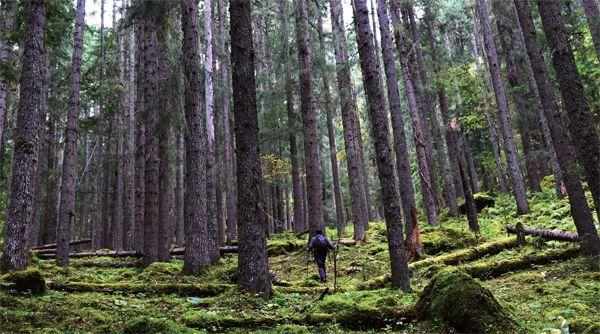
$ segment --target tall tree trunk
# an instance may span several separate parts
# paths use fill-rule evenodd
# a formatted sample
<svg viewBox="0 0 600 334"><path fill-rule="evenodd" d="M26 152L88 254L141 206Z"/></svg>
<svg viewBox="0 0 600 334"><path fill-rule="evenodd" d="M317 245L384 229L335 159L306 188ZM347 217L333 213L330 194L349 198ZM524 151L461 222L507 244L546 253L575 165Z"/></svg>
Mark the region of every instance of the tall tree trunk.
<svg viewBox="0 0 600 334"><path fill-rule="evenodd" d="M345 219L343 207L343 202L339 178L336 143L335 138L335 132L333 124L333 108L331 98L329 82L329 73L327 69L326 49L324 39L322 16L319 13L318 20L319 44L322 54L322 59L321 57L323 72L322 71L323 94L325 107L327 127L328 138L330 154L330 160L332 172L333 191L336 214L336 225L338 228L338 235L340 236L344 234L345 228Z"/></svg>
<svg viewBox="0 0 600 334"><path fill-rule="evenodd" d="M223 0L217 0L218 11L220 19L219 24L219 31L221 47L220 62L222 67L221 74L222 109L223 115L223 135L224 139L225 173L226 203L226 210L227 214L226 221L226 240L229 245L237 236L237 225L236 198L234 180L234 165L232 136L230 124L230 85L228 68L229 62L227 55L229 52L229 45L224 26L227 16L224 9Z"/></svg>
<svg viewBox="0 0 600 334"><path fill-rule="evenodd" d="M527 181L530 189L535 192L540 191L540 177L537 169L535 155L532 140L532 124L537 122L537 114L531 109L536 107L532 90L529 84L527 69L527 65L520 53L514 51L520 49L518 31L515 27L515 22L512 7L499 0L493 1L493 8L495 16L504 58L508 72L508 81L511 87L511 96L514 102L519 117L518 124L519 131L521 135L522 146L525 157L525 167L527 174Z"/></svg>
<svg viewBox="0 0 600 334"><path fill-rule="evenodd" d="M443 131L444 125L438 121L437 114L434 107L432 107L431 121L436 145L438 151L437 155L444 183L444 194L447 206L449 206L450 216L458 216L458 208L452 172L450 168L450 158L446 159L447 152L444 143L444 136ZM429 46L434 67L435 81L438 85L437 90L440 109L442 115L448 115L449 113L447 98L444 85L440 80L440 61L437 50L434 22L435 19L430 11L429 3L425 8L425 21L427 30L429 34Z"/></svg>
<svg viewBox="0 0 600 334"><path fill-rule="evenodd" d="M596 229L580 180L580 176L576 167L577 162L555 97L554 89L551 84L537 36L535 27L528 2L513 0L515 6L525 42L526 50L529 57L544 113L546 117L556 153L562 170L565 186L569 194L568 198L572 215L580 238L583 242L582 247L589 256L597 256L600 251Z"/></svg>
<svg viewBox="0 0 600 334"><path fill-rule="evenodd" d="M90 169L91 158L93 153L91 144L88 133L85 133L83 141L85 145L84 160L84 170L82 171L81 190L81 202L79 218L79 239L88 238L91 231L89 227L89 219L90 199L91 189L89 167ZM85 119L90 118L89 109L86 109L85 114Z"/></svg>
<svg viewBox="0 0 600 334"><path fill-rule="evenodd" d="M323 213L321 203L322 190L320 180L318 140L316 124L316 112L313 89L312 60L312 52L309 35L308 16L308 5L307 0L298 0L298 10L299 22L297 34L298 52L299 60L301 64L300 73L300 87L302 118L304 137L304 148L306 160L307 174L308 220L308 225L310 237L314 235L317 230L323 230L324 226Z"/></svg>
<svg viewBox="0 0 600 334"><path fill-rule="evenodd" d="M231 0L230 4L231 40L231 49L232 68L237 69L232 72L233 102L235 117L235 130L237 166L239 247L238 268L239 275L238 286L240 290L259 294L266 299L272 294L268 274L268 259L266 247L265 219L261 206L260 189L261 171L259 145L258 117L256 105L256 86L254 72L254 58L252 34L250 2L242 0Z"/></svg>
<svg viewBox="0 0 600 334"><path fill-rule="evenodd" d="M579 161L583 166L585 172L586 180L590 187L596 210L600 217L600 140L581 81L573 55L564 23L560 13L560 3L543 1L538 1L538 7L547 41L552 52L552 61L567 114L569 118L569 129L577 155Z"/></svg>
<svg viewBox="0 0 600 334"><path fill-rule="evenodd" d="M124 217L125 249L131 250L135 248L135 233L135 214L136 200L135 187L135 166L136 134L135 111L136 83L136 70L135 65L136 61L135 40L135 27L132 25L129 30L129 43L128 86L128 106L125 117L126 135L124 158L124 191L125 195L124 202Z"/></svg>
<svg viewBox="0 0 600 334"><path fill-rule="evenodd" d="M351 68L349 63L342 4L340 0L330 0L330 12L332 25L334 49L336 61L338 96L340 96L341 110L345 148L347 159L348 180L350 185L350 193L355 240L364 240L366 236L365 229L368 223L368 217L364 176L364 168L361 162L361 156L359 140L359 125L355 116L357 112L355 95L351 75Z"/></svg>
<svg viewBox="0 0 600 334"><path fill-rule="evenodd" d="M1 28L2 30L2 40L0 40L0 63L3 67L9 61L11 48L11 42L9 38L13 33L14 29L14 11L12 2L8 2L3 5L2 11L3 10L4 21ZM5 124L8 96L10 89L7 80L1 72L0 75L0 139L4 144L5 128ZM3 171L3 164L0 164L0 179ZM1 150L0 155L4 155L4 150Z"/></svg>
<svg viewBox="0 0 600 334"><path fill-rule="evenodd" d="M379 23L384 69L386 76L387 89L394 139L394 147L396 155L396 165L399 182L399 189L405 224L406 232L405 244L410 258L423 254L419 238L417 211L410 167L410 160L407 146L404 121L401 106L400 94L398 86L398 77L394 54L392 47L392 38L390 28L389 17L385 0L377 0L377 10Z"/></svg>
<svg viewBox="0 0 600 334"><path fill-rule="evenodd" d="M513 132L510 118L510 114L503 81L492 33L488 18L488 10L483 0L476 0L480 23L482 28L488 63L497 104L500 121L504 138L504 146L506 157L508 173L514 195L517 205L517 214L525 214L529 212L529 205L526 196L524 187L523 178L520 171L516 147L513 137Z"/></svg>
<svg viewBox="0 0 600 334"><path fill-rule="evenodd" d="M160 201L159 197L160 181L159 171L158 140L159 133L158 128L158 110L159 100L158 91L159 69L159 54L157 48L157 39L158 29L156 19L151 15L143 17L144 25L144 48L141 58L144 64L144 86L143 90L144 98L144 108L143 115L145 132L144 149L145 153L144 172L144 252L143 265L147 266L154 262L158 261L158 249L157 240L160 221L159 212ZM147 6L156 6L149 0L145 0Z"/></svg>
<svg viewBox="0 0 600 334"><path fill-rule="evenodd" d="M138 52L136 68L136 85L137 99L136 104L137 113L136 124L136 130L135 171L135 194L136 198L135 207L135 219L132 238L134 250L143 251L144 245L144 210L145 206L144 171L144 163L145 151L144 147L145 135L145 130L143 122L143 113L145 108L144 95L144 64L142 56L144 51L144 20L138 22L138 29L137 48Z"/></svg>
<svg viewBox="0 0 600 334"><path fill-rule="evenodd" d="M408 103L409 111L413 126L413 132L421 182L421 189L423 200L423 208L427 217L428 223L433 226L438 224L436 209L436 201L434 192L430 182L429 165L427 159L426 141L424 136L427 130L423 120L421 108L418 99L417 90L413 83L413 77L409 62L409 52L402 31L400 20L398 0L391 0L390 5L392 20L395 32L395 40L398 53L400 58Z"/></svg>
<svg viewBox="0 0 600 334"><path fill-rule="evenodd" d="M598 60L600 61L600 12L599 5L596 0L582 0L583 7L585 12L590 32L595 49Z"/></svg>
<svg viewBox="0 0 600 334"><path fill-rule="evenodd" d="M81 69L82 65L83 43L85 8L85 0L77 0L73 54L71 68L71 80L69 94L69 103L66 128L64 133L65 143L63 159L60 200L58 215L57 249L56 256L57 264L64 267L68 266L69 260L69 252L70 232L71 226L75 220L75 214L76 210L75 203L77 151L77 131L79 116Z"/></svg>
<svg viewBox="0 0 600 334"><path fill-rule="evenodd" d="M184 225L185 219L184 212L185 191L184 182L184 144L183 129L178 129L176 136L176 179L175 202L175 233L177 245L182 246L185 244L185 234Z"/></svg>
<svg viewBox="0 0 600 334"><path fill-rule="evenodd" d="M199 30L198 7L196 0L181 0L183 40L182 51L184 55L184 72L186 77L185 104L185 112L187 129L186 138L186 177L185 222L185 237L186 243L184 259L184 273L198 275L201 269L210 264L209 243L207 232L206 201L206 158L204 149L206 145L205 128L202 123L201 113L202 109L200 89L201 85L200 78Z"/></svg>
<svg viewBox="0 0 600 334"><path fill-rule="evenodd" d="M121 88L119 92L119 100L118 109L114 116L116 143L116 169L114 186L115 188L114 201L113 229L112 244L115 250L124 250L125 235L124 218L124 162L125 137L124 119L128 109L126 98L125 63L125 33L123 28L118 28L119 35L118 40L119 55L118 62L119 71L118 78L119 85ZM112 5L116 7L116 0Z"/></svg>
<svg viewBox="0 0 600 334"><path fill-rule="evenodd" d="M215 262L218 256L217 228L216 209L216 164L215 157L216 143L215 138L213 84L213 73L212 60L213 54L212 47L212 14L213 0L204 0L204 26L205 48L204 66L205 80L205 115L207 139L207 176L206 180L207 202L207 217L209 245L209 253L211 258L211 262Z"/></svg>
<svg viewBox="0 0 600 334"><path fill-rule="evenodd" d="M27 263L28 251L26 237L32 217L32 211L34 185L32 181L34 177L38 155L38 148L37 135L39 123L39 105L41 100L43 79L44 57L44 28L46 9L46 3L41 1L32 1L28 3L26 12L27 24L21 70L19 107L16 121L11 180L9 198L4 229L4 236L3 255L0 268L2 272L25 269Z"/></svg>
<svg viewBox="0 0 600 334"><path fill-rule="evenodd" d="M389 132L382 88L379 72L379 64L376 57L368 15L366 0L353 0L354 23L359 51L359 55L365 90L368 97L368 106L371 126L376 149L377 166L384 204L389 253L393 286L401 288L407 292L411 290L410 285L407 259L403 241L403 234L401 222L401 212L397 187L393 164L391 157L391 146L389 140Z"/></svg>
<svg viewBox="0 0 600 334"><path fill-rule="evenodd" d="M41 243L45 244L56 242L57 205L57 196L56 185L58 181L56 166L57 168L56 146L56 111L50 109L46 124L47 131L45 135L45 168L44 166L45 174L43 175L44 183L44 190L45 196L43 202L43 208L41 212L41 219L40 223L41 233Z"/></svg>
<svg viewBox="0 0 600 334"><path fill-rule="evenodd" d="M40 106L38 134L38 155L36 167L36 172L34 180L34 196L32 220L28 235L28 248L37 245L39 240L41 217L41 208L43 184L43 178L46 173L44 169L45 165L45 144L46 122L47 115L49 111L49 102L48 104L50 78L51 72L51 62L47 53L44 57L44 80L42 90L42 97Z"/></svg>
<svg viewBox="0 0 600 334"><path fill-rule="evenodd" d="M468 135L464 134L461 139L461 143L464 141L464 145L461 144L461 147L464 151L466 160L466 169L468 173L469 178L472 192L476 193L480 192L479 183L478 181L479 179L475 164L475 162L469 141Z"/></svg>

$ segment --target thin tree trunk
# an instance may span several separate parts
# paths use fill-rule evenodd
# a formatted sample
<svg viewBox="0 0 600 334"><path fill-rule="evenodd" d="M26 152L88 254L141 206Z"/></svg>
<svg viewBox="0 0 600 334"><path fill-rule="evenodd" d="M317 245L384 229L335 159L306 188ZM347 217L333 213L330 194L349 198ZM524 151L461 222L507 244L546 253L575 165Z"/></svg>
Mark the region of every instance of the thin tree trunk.
<svg viewBox="0 0 600 334"><path fill-rule="evenodd" d="M478 180L478 176L472 151L470 146L469 141L467 134L464 134L461 139L461 141L464 141L464 145L461 144L462 149L464 149L465 156L466 160L466 165L465 167L468 173L469 178L472 192L475 193L481 192L480 191Z"/></svg>
<svg viewBox="0 0 600 334"><path fill-rule="evenodd" d="M125 61L125 31L119 27L119 38L118 42L119 52L118 64L119 70L118 81L121 88L119 92L119 100L118 109L115 114L114 121L116 125L115 133L116 139L116 171L114 203L113 228L112 244L114 249L119 251L125 249L124 244L125 227L124 226L124 172L125 174L124 157L125 135L124 120L125 116L128 111L128 107L126 101ZM116 0L112 5L116 7Z"/></svg>
<svg viewBox="0 0 600 334"><path fill-rule="evenodd" d="M482 28L489 68L494 89L500 121L504 138L504 147L506 156L509 178L517 205L517 214L525 214L529 212L529 205L526 197L523 180L519 167L516 145L514 141L509 109L503 80L492 34L488 18L488 10L483 0L476 0L479 16L480 23Z"/></svg>
<svg viewBox="0 0 600 334"><path fill-rule="evenodd" d="M598 60L600 61L600 12L599 5L596 0L582 0L582 3L588 24L590 32L595 49Z"/></svg>
<svg viewBox="0 0 600 334"><path fill-rule="evenodd" d="M28 4L26 13L27 25L25 36L20 83L20 98L15 130L15 137L9 198L4 229L3 255L0 268L4 272L23 269L27 266L28 251L25 237L27 234L32 216L33 195L34 187L33 180L35 173L38 151L37 135L39 123L39 105L42 93L44 58L44 27L46 11L46 2L33 1Z"/></svg>
<svg viewBox="0 0 600 334"><path fill-rule="evenodd" d="M333 191L336 214L336 225L338 228L338 235L340 236L344 234L345 230L345 217L343 207L343 202L339 178L336 143L335 138L335 132L333 124L333 108L330 91L329 80L329 73L327 70L326 48L324 40L322 16L319 14L318 19L319 45L323 56L321 58L323 71L322 73L323 95L325 106L326 117L328 138L330 154L330 159L332 174Z"/></svg>
<svg viewBox="0 0 600 334"><path fill-rule="evenodd" d="M459 155L458 161L459 171L461 177L463 190L465 194L465 201L469 228L472 232L479 233L480 229L478 224L477 215L477 211L470 182L468 182L469 177L465 171L465 164L462 155ZM453 119L450 126L451 136L451 143L454 147L453 150L459 152L463 152L462 142L455 119Z"/></svg>
<svg viewBox="0 0 600 334"><path fill-rule="evenodd" d="M316 110L314 100L312 66L313 68L312 55L312 49L310 44L308 19L308 5L307 0L298 0L298 7L299 22L297 34L298 52L299 60L301 64L300 73L300 87L302 118L304 137L304 148L306 160L307 176L308 224L310 238L314 235L317 230L323 230L324 226L323 213L321 203L322 190L320 180L318 140L316 124Z"/></svg>
<svg viewBox="0 0 600 334"><path fill-rule="evenodd" d="M175 228L176 242L178 246L185 246L185 236L184 223L185 219L184 212L185 191L184 182L184 146L183 129L177 130L176 141L176 179L175 202L175 213L176 221Z"/></svg>
<svg viewBox="0 0 600 334"><path fill-rule="evenodd" d="M159 209L160 202L159 195L160 184L158 146L158 111L159 100L158 91L159 69L159 54L157 48L157 38L158 30L156 19L150 16L143 17L144 25L144 49L141 58L144 64L144 110L143 114L145 133L144 148L145 152L144 175L144 252L143 265L147 266L154 262L158 261L158 247L157 243L159 224L160 224ZM155 6L150 1L146 0L146 6Z"/></svg>
<svg viewBox="0 0 600 334"><path fill-rule="evenodd" d="M560 13L560 3L544 1L538 1L538 7L547 41L552 52L552 61L569 121L569 129L578 158L585 172L586 180L589 185L597 212L600 217L600 140L581 81L573 55L564 23Z"/></svg>
<svg viewBox="0 0 600 334"><path fill-rule="evenodd" d="M45 195L43 203L43 209L41 213L41 219L40 223L41 233L41 242L45 244L56 242L57 205L57 198L56 185L58 181L57 173L56 169L57 165L56 148L56 110L49 110L46 126L47 130L45 137L45 174L43 175L44 183L44 191Z"/></svg>
<svg viewBox="0 0 600 334"><path fill-rule="evenodd" d="M250 2L242 0L232 0L230 4L231 40L231 49L232 68L237 69L232 72L233 100L235 117L238 199L238 208L239 248L238 267L239 276L238 285L239 290L260 294L264 298L269 298L271 294L270 281L268 275L268 259L266 245L265 222L260 195L261 168L260 163L258 117L256 105L256 88L254 72L254 58L252 34Z"/></svg>
<svg viewBox="0 0 600 334"><path fill-rule="evenodd" d="M555 98L554 89L551 84L542 53L536 34L536 29L531 14L529 3L515 0L513 2L516 8L525 43L527 53L529 57L543 108L544 113L546 117L556 153L562 170L565 186L569 194L568 198L572 215L580 238L583 242L582 247L589 256L598 256L600 249L598 242L598 235L593 220L580 180L580 176L576 167L577 163L572 147Z"/></svg>
<svg viewBox="0 0 600 334"><path fill-rule="evenodd" d="M124 158L124 190L125 194L124 203L124 239L125 249L135 249L135 216L136 200L135 187L135 176L136 126L135 119L136 75L135 62L136 62L135 39L135 29L133 24L129 30L129 64L128 69L129 73L128 82L128 107L125 118L126 130L126 136Z"/></svg>
<svg viewBox="0 0 600 334"><path fill-rule="evenodd" d="M403 234L401 222L401 210L398 199L399 198L393 164L391 157L391 146L389 140L389 132L382 88L379 72L379 64L376 57L368 15L366 0L353 0L354 23L365 90L368 97L368 106L371 126L376 149L377 167L385 209L385 215L390 262L393 286L401 288L407 292L411 291L407 259L403 241Z"/></svg>
<svg viewBox="0 0 600 334"><path fill-rule="evenodd" d="M91 189L89 173L92 151L92 149L88 133L86 133L83 140L85 145L84 162L84 171L82 172L81 189L81 203L79 219L79 238L88 238L91 231L89 227L89 219L90 199ZM89 119L89 109L86 109L84 118Z"/></svg>
<svg viewBox="0 0 600 334"><path fill-rule="evenodd" d="M11 36L14 30L14 12L13 5L10 1L2 5L5 7L3 11L4 21L1 28L3 38L0 45L0 63L3 67L9 61L11 48L11 43L7 36ZM1 72L0 75L0 138L4 144L5 128L5 123L8 98L10 89L7 80ZM4 155L4 150L1 150L0 155ZM2 171L3 164L0 164L0 171Z"/></svg>
<svg viewBox="0 0 600 334"><path fill-rule="evenodd" d="M437 114L434 107L432 110L431 120L433 127L435 140L438 153L437 155L444 182L444 194L451 216L458 216L458 208L452 172L450 168L450 158L446 159L447 152L444 143L444 135L442 130L444 125L438 121ZM441 71L440 66L440 59L438 57L434 25L435 19L430 11L430 5L425 6L425 21L429 36L429 46L434 67L435 81L439 81ZM437 88L440 110L443 116L449 114L448 104L444 84L440 82Z"/></svg>
<svg viewBox="0 0 600 334"><path fill-rule="evenodd" d="M181 4L183 39L182 51L184 55L184 71L186 76L185 105L185 110L187 130L186 137L186 170L185 231L186 249L184 257L184 273L198 275L201 269L210 264L209 243L207 231L206 201L206 158L205 154L206 140L205 128L202 123L201 114L202 110L200 86L201 88L200 78L199 29L198 6L195 0L182 0Z"/></svg>
<svg viewBox="0 0 600 334"><path fill-rule="evenodd" d="M400 59L410 115L413 126L413 132L421 182L421 189L423 200L423 208L426 214L428 222L431 226L436 226L438 222L436 210L436 201L434 193L429 180L429 165L427 159L426 143L424 138L426 130L418 100L417 90L413 83L413 77L410 69L409 60L409 51L406 46L406 42L402 33L402 27L400 23L400 18L398 0L391 0L390 5L392 20L395 32L395 40L397 49Z"/></svg>
<svg viewBox="0 0 600 334"><path fill-rule="evenodd" d="M398 86L398 77L394 54L392 47L392 39L390 27L389 17L385 0L377 0L377 10L379 23L384 69L386 76L387 89L394 139L394 147L396 155L396 165L399 182L399 190L405 225L406 233L405 243L409 257L412 258L423 253L419 239L417 211L410 167L410 161L404 127L405 127L401 107L400 92Z"/></svg>
<svg viewBox="0 0 600 334"><path fill-rule="evenodd" d="M145 135L145 130L143 122L143 113L145 108L144 95L144 64L142 56L144 49L144 21L141 20L138 24L138 29L137 48L138 52L136 68L136 84L137 100L136 108L137 110L136 129L135 171L135 193L136 197L135 208L135 219L132 238L133 242L133 249L141 252L144 248L144 218L145 200L144 177L144 163L145 151L144 147Z"/></svg>
<svg viewBox="0 0 600 334"><path fill-rule="evenodd" d="M364 176L364 168L361 162L361 155L359 141L359 124L356 124L357 120L356 113L356 102L353 85L351 77L351 70L348 58L348 54L342 5L340 0L330 0L330 11L333 34L333 40L336 62L338 95L340 96L341 110L345 148L347 159L348 180L350 185L350 193L355 240L364 240L366 236L365 229L368 223L368 217Z"/></svg>

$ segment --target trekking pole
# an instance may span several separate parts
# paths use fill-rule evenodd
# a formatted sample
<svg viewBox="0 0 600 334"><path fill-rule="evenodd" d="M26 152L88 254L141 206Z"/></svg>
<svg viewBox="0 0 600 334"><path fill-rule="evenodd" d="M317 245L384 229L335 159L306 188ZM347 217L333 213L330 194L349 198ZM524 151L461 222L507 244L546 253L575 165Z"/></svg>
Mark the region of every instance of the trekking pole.
<svg viewBox="0 0 600 334"><path fill-rule="evenodd" d="M310 279L309 278L309 253L307 250L306 255L307 253L306 262L306 280Z"/></svg>
<svg viewBox="0 0 600 334"><path fill-rule="evenodd" d="M334 291L337 291L337 255L339 244L339 240L338 243L336 243L334 250Z"/></svg>

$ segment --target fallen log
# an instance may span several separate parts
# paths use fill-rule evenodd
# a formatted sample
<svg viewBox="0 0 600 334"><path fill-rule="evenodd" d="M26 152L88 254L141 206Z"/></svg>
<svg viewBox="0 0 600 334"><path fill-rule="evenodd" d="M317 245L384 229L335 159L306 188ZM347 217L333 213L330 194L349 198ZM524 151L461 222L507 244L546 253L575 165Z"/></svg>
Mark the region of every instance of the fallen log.
<svg viewBox="0 0 600 334"><path fill-rule="evenodd" d="M97 257L141 257L144 255L140 252L136 251L97 251L95 252L90 252L70 253L69 256L71 258L76 258ZM56 254L55 252L53 253L42 253L36 255L41 259L50 259L55 258Z"/></svg>
<svg viewBox="0 0 600 334"><path fill-rule="evenodd" d="M126 294L132 294L143 293L149 295L163 295L176 294L181 296L202 297L207 297L216 296L234 287L234 285L228 284L204 284L172 283L152 284L144 283L109 283L101 284L97 283L75 282L46 281L46 285L49 289L54 290L76 293L92 292L113 294L111 293L120 292Z"/></svg>
<svg viewBox="0 0 600 334"><path fill-rule="evenodd" d="M523 227L523 235L532 235L541 237L546 239L562 241L573 242L579 242L579 238L577 234L565 231L557 230L550 230L540 229L528 227ZM512 234L518 234L517 226L513 225L507 225L506 228L507 233Z"/></svg>
<svg viewBox="0 0 600 334"><path fill-rule="evenodd" d="M31 250L51 249L55 249L57 247L57 243L49 243L51 244L46 244L38 246L32 247ZM71 246L84 244L91 243L91 239L82 239L78 240L74 240L69 242L70 247Z"/></svg>
<svg viewBox="0 0 600 334"><path fill-rule="evenodd" d="M534 265L544 265L552 262L568 260L577 256L580 252L580 248L568 248L542 254L533 254L509 259L505 259L474 264L467 264L458 267L458 270L465 272L474 278L487 279L497 277L510 272L529 268Z"/></svg>

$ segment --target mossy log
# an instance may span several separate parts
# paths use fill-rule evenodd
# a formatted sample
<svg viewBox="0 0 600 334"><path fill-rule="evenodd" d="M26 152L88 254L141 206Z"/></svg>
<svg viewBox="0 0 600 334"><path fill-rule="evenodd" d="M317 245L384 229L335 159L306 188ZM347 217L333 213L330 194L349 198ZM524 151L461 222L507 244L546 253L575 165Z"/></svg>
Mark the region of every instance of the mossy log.
<svg viewBox="0 0 600 334"><path fill-rule="evenodd" d="M488 255L498 254L504 250L517 247L518 243L516 238L510 237L495 241L487 242L475 247L466 249L440 256L432 257L419 261L414 262L409 264L409 269L414 270L429 266L442 264L445 265L454 265L462 262L474 260L482 257ZM391 282L391 277L390 273L374 278L357 286L357 290L370 290L379 289L384 287Z"/></svg>
<svg viewBox="0 0 600 334"><path fill-rule="evenodd" d="M51 249L55 249L57 247L57 243L49 243L51 244L46 244L38 246L32 247L31 250ZM78 240L74 240L69 242L70 247L71 246L80 245L84 244L91 243L91 239L82 239Z"/></svg>
<svg viewBox="0 0 600 334"><path fill-rule="evenodd" d="M76 258L97 257L134 257L138 258L143 256L142 252L134 251L98 251L94 252L90 252L70 253L69 256L71 258ZM56 254L54 253L41 253L36 255L41 259L50 259L55 258Z"/></svg>
<svg viewBox="0 0 600 334"><path fill-rule="evenodd" d="M71 262L70 266L75 267L89 267L110 268L124 268L135 267L141 264L138 260L133 261L91 261Z"/></svg>
<svg viewBox="0 0 600 334"><path fill-rule="evenodd" d="M1 284L0 287L20 294L24 293L28 293L35 296L43 295L46 290L46 285L42 275L39 269L27 269L25 270L13 272L0 276L0 280L8 282L8 284Z"/></svg>
<svg viewBox="0 0 600 334"><path fill-rule="evenodd" d="M549 252L541 255L533 254L515 258L498 260L499 261L491 261L475 264L468 264L457 267L459 270L468 274L476 278L486 279L500 276L506 273L514 271L528 268L534 265L542 265L557 261L562 261L576 257L580 252L579 248L568 248L557 251Z"/></svg>
<svg viewBox="0 0 600 334"><path fill-rule="evenodd" d="M523 227L523 235L531 235L538 236L542 238L560 241L575 242L579 242L579 237L577 234L565 231L557 230L550 230L540 229L528 227ZM507 233L512 234L518 234L517 226L513 225L507 225L506 228Z"/></svg>
<svg viewBox="0 0 600 334"><path fill-rule="evenodd" d="M234 285L228 284L197 284L175 283L149 284L127 283L111 283L101 284L97 283L75 282L46 281L46 284L49 289L75 293L89 292L106 293L113 294L111 293L120 292L126 294L131 294L144 293L148 295L165 295L174 294L182 296L201 297L206 297L217 296L234 287Z"/></svg>

